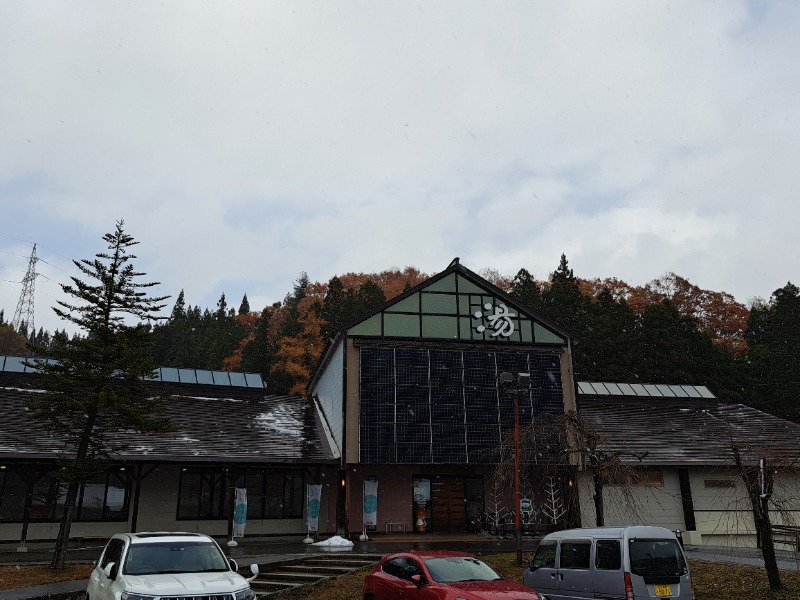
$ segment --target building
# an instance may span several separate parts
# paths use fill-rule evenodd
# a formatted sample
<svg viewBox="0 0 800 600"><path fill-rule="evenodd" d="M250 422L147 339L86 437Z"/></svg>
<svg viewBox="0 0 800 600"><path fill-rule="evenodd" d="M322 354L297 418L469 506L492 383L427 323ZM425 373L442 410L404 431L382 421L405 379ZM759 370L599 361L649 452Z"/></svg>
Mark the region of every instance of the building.
<svg viewBox="0 0 800 600"><path fill-rule="evenodd" d="M229 534L232 488L247 488L248 508L246 535L297 535L306 532L305 507L306 484L322 484L321 531L334 529L335 505L336 465L320 431L315 409L304 397L266 395L259 375L251 374L160 368L151 389L165 398L166 412L174 430L162 434L132 435L125 442L126 449L115 455L112 467L95 481L81 487L71 536L108 536L119 531L180 530L223 536ZM72 451L60 440L42 431L38 423L25 417L25 398L38 392L39 375L27 368L20 357L0 357L0 405L6 418L0 431L0 541L53 540L58 534L65 490L51 475L61 459L69 459Z"/></svg>
<svg viewBox="0 0 800 600"><path fill-rule="evenodd" d="M722 403L703 386L575 382L572 354L575 341L566 330L535 313L455 260L443 271L346 326L329 345L309 385L309 397L269 396L257 375L161 368L153 390L164 396L175 430L165 435L132 436L108 473L82 489L73 536L107 535L120 530L185 530L223 536L229 532L232 487L245 487L248 492L247 535L306 535L307 484L322 485L319 533L357 536L362 532L419 534L509 529L515 498L498 480L495 466L507 455L517 419L521 427L573 413L596 432L597 450L617 456L631 467L624 480L596 468L583 451L574 451L576 440L561 439L553 455L523 461L521 486L523 524L530 533L563 526L595 525L595 474L601 482L605 524L654 524L682 530L691 542L755 544L755 530L735 458L752 467L763 457L775 471L774 521L792 524L800 517L800 426L747 407ZM55 539L59 524L59 484L48 474L68 452L59 441L37 431L37 425L24 417L25 397L36 393L38 375L27 371L20 358L0 357L0 406L6 416L0 432L0 540Z"/></svg>

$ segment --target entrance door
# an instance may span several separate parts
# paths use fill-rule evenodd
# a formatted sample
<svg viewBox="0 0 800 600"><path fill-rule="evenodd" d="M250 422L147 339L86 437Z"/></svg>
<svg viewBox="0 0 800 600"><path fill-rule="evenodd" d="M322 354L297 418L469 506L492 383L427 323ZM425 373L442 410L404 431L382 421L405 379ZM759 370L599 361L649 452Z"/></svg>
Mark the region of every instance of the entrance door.
<svg viewBox="0 0 800 600"><path fill-rule="evenodd" d="M463 478L439 476L433 476L431 484L432 507L433 511L432 520L432 530L437 532L455 533L453 532L463 533L466 529L465 490Z"/></svg>

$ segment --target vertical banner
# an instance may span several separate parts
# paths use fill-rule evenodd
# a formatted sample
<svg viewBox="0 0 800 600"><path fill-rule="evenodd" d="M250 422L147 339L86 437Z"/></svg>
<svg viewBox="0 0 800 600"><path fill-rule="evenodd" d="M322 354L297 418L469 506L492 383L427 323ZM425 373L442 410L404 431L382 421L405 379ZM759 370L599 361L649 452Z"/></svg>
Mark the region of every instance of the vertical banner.
<svg viewBox="0 0 800 600"><path fill-rule="evenodd" d="M307 527L309 532L317 532L319 528L320 501L322 485L307 485Z"/></svg>
<svg viewBox="0 0 800 600"><path fill-rule="evenodd" d="M247 517L247 505L246 488L235 488L232 538L243 538Z"/></svg>
<svg viewBox="0 0 800 600"><path fill-rule="evenodd" d="M377 522L377 504L378 482L368 480L363 482L364 484L364 502L363 519L364 525L371 526L376 526Z"/></svg>

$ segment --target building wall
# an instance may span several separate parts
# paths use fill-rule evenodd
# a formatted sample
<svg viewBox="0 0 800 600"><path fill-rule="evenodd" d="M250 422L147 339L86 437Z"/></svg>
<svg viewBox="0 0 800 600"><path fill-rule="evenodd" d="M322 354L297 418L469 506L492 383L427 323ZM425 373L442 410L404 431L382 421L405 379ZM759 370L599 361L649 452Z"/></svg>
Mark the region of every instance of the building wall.
<svg viewBox="0 0 800 600"><path fill-rule="evenodd" d="M340 341L312 392L319 399L336 446L334 451L338 452L337 457L341 455L344 428L343 405L343 385L344 353L344 343Z"/></svg>
<svg viewBox="0 0 800 600"><path fill-rule="evenodd" d="M178 492L181 467L176 465L160 465L141 484L137 531L177 531L196 532L224 538L228 532L228 522L224 520L177 520ZM306 503L304 498L304 516L297 519L269 519L249 520L246 526L246 536L271 536L276 535L305 536L307 530L306 519ZM319 526L321 534L333 533L336 529L335 521L336 511L336 470L329 468L320 470L320 481L323 485L321 502ZM131 519L133 512L131 506L128 522L73 522L70 533L70 537L107 536L124 531L130 531ZM27 540L56 540L60 524L56 523L29 523ZM21 537L22 523L0 523L0 541L17 541ZM307 477L306 483L312 483Z"/></svg>
<svg viewBox="0 0 800 600"><path fill-rule="evenodd" d="M696 529L685 534L686 543L722 546L756 547L756 534L750 501L741 479L733 468L692 467L688 469ZM604 486L605 525L644 524L686 530L677 469L666 468L662 470L664 483L662 487L633 486L628 497L620 486ZM776 476L771 503L771 519L773 524L800 525L800 472L779 472ZM585 471L578 476L582 526L592 526L596 523L591 475Z"/></svg>
<svg viewBox="0 0 800 600"><path fill-rule="evenodd" d="M627 486L604 485L603 493L605 525L609 526L645 524L665 527L672 530L678 529L686 530L684 520L677 469L662 469L663 486L647 486L643 485ZM585 471L578 474L579 495L581 511L581 522L584 527L596 525L592 475Z"/></svg>

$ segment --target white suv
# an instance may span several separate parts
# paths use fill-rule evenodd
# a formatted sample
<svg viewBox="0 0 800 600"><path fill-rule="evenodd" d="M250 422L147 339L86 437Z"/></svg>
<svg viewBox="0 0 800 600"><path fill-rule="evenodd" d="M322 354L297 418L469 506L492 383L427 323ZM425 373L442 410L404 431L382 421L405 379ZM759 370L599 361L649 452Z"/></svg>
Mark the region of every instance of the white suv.
<svg viewBox="0 0 800 600"><path fill-rule="evenodd" d="M90 576L87 594L89 600L175 600L189 597L195 600L254 600L255 596L247 580L237 573L237 566L235 560L228 560L217 543L211 538L203 534L155 532L151 533L126 533L116 534L110 539ZM251 568L255 577L258 568L254 564Z"/></svg>

